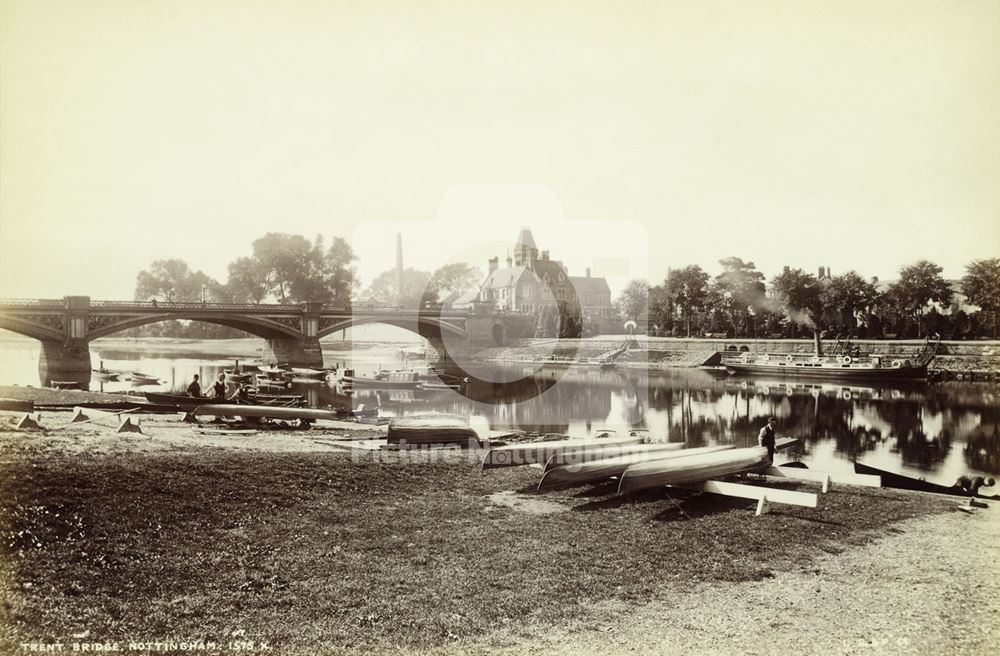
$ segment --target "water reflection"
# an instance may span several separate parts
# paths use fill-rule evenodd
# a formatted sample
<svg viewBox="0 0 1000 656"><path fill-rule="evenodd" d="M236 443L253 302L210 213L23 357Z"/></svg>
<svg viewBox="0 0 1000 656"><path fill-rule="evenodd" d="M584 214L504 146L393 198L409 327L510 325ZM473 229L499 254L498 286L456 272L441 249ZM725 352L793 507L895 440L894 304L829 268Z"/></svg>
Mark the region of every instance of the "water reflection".
<svg viewBox="0 0 1000 656"><path fill-rule="evenodd" d="M538 371L515 366L503 376L494 370L502 367L484 365L473 373L483 380L527 377L516 385L474 382L473 396L492 400L481 404L450 391L357 389L352 395L335 385L298 382L288 391L305 396L310 407L376 407L382 417L429 412L447 412L470 416L477 425L583 435L598 426L630 426L648 429L656 439L696 446L724 443L742 446L756 443L756 434L769 416L778 417L780 434L801 438L803 458L814 466L849 469L852 459L950 484L962 473L1000 474L1000 415L997 386L983 383L898 384L866 386L742 378L697 369L647 372L642 369ZM115 392L138 391L183 392L195 372L207 381L234 364L234 355L213 357L191 353L156 354L104 351L91 353L93 361L103 360L107 368L127 372L137 368L161 378L162 385L132 389L128 381L92 381L90 389ZM37 384L37 354L0 347L1 383ZM338 351L328 355L328 363L343 362L360 373L401 365L380 353ZM253 359L249 353L241 361Z"/></svg>

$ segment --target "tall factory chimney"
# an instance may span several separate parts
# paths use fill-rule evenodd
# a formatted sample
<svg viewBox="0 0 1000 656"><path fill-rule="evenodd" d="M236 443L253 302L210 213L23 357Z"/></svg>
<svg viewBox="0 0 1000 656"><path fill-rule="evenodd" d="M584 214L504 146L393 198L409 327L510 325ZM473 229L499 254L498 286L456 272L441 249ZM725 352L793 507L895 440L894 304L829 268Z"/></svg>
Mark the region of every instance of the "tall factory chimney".
<svg viewBox="0 0 1000 656"><path fill-rule="evenodd" d="M397 233L396 248L396 307L402 307L403 301L403 266L402 243L401 233Z"/></svg>

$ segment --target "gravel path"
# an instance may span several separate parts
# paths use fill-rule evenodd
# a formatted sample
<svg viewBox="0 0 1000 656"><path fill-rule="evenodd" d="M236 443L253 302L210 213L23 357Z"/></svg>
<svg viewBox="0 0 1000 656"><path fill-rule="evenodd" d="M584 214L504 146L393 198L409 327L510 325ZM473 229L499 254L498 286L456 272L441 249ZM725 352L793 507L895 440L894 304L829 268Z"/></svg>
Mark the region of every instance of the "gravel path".
<svg viewBox="0 0 1000 656"><path fill-rule="evenodd" d="M579 654L795 654L957 654L968 655L994 653L1000 643L1000 505L994 501L989 509L978 509L971 515L956 511L895 524L886 537L863 547L851 548L839 555L824 555L805 568L777 573L773 578L753 583L715 583L678 595L669 595L625 615L625 621L609 621L606 626L574 626L549 632L543 641L517 644L515 638L506 650L510 653ZM493 653L496 642L486 649Z"/></svg>

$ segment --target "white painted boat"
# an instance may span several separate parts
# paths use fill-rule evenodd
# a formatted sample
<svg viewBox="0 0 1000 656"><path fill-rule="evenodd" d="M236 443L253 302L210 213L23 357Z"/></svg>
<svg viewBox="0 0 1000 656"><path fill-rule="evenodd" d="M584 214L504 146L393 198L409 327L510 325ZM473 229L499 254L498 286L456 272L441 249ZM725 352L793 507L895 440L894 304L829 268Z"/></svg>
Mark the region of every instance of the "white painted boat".
<svg viewBox="0 0 1000 656"><path fill-rule="evenodd" d="M328 373L326 370L303 367L292 367L289 369L295 378L325 380Z"/></svg>
<svg viewBox="0 0 1000 656"><path fill-rule="evenodd" d="M616 476L621 476L630 466L650 461L692 456L732 449L731 445L721 445L688 449L683 449L683 444L640 445L633 447L623 447L622 451L632 449L632 451L609 457L599 457L606 449L594 450L595 459L585 460L592 454L582 454L583 460L575 460L576 456L570 457L567 464L552 466L554 461L567 460L564 453L550 458L539 484L538 489L600 481Z"/></svg>
<svg viewBox="0 0 1000 656"><path fill-rule="evenodd" d="M547 462L552 456L567 450L580 450L597 449L610 446L635 445L643 443L645 439L644 434L630 433L625 436L618 436L612 433L607 433L608 437L586 438L571 438L560 440L514 444L490 449L484 457L482 468L485 469L526 465Z"/></svg>
<svg viewBox="0 0 1000 656"><path fill-rule="evenodd" d="M336 411L304 408L275 407L269 406L225 404L204 404L191 410L192 415L210 415L218 417L270 418L275 419L296 419L309 421L321 419L326 420L333 420L342 419L342 415Z"/></svg>
<svg viewBox="0 0 1000 656"><path fill-rule="evenodd" d="M767 449L762 447L749 447L751 448L730 449L704 454L693 454L673 458L649 461L629 466L621 476L618 489L619 494L649 488L670 485L684 485L728 476L744 472L764 470L770 465Z"/></svg>

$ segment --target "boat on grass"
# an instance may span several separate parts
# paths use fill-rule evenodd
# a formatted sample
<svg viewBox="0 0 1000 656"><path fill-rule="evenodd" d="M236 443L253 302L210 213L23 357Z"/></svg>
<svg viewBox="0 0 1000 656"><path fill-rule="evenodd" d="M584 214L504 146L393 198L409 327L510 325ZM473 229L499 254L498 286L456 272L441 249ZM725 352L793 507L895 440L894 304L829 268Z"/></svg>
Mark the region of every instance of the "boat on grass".
<svg viewBox="0 0 1000 656"><path fill-rule="evenodd" d="M972 496L958 486L948 486L935 483L926 480L880 469L854 461L854 469L856 474L880 475L882 487L886 487L900 489L934 493L965 497ZM978 495L988 498L990 495Z"/></svg>
<svg viewBox="0 0 1000 656"><path fill-rule="evenodd" d="M403 448L421 446L453 444L470 448L478 448L480 444L478 435L469 425L465 418L451 415L430 415L395 418L390 421L387 434L387 445Z"/></svg>
<svg viewBox="0 0 1000 656"><path fill-rule="evenodd" d="M689 454L673 458L654 460L629 466L622 474L619 480L618 493L621 494L638 490L669 485L679 485L690 484L751 471L760 471L770 466L767 449L762 446L736 449L727 449L710 453Z"/></svg>
<svg viewBox="0 0 1000 656"><path fill-rule="evenodd" d="M653 443L647 444L608 447L586 451L568 451L552 456L546 464L538 489L597 482L616 476L620 476L632 465L655 460L711 453L724 450L734 449L736 445L716 445L704 447L685 448L684 443ZM776 440L776 450L781 450L798 443L795 438L783 437Z"/></svg>
<svg viewBox="0 0 1000 656"><path fill-rule="evenodd" d="M575 485L601 481L616 476L620 476L630 466L644 462L702 453L708 453L734 448L727 445L723 445L685 449L681 443L668 444L657 444L628 446L615 449L596 449L591 453L573 452L553 455L546 464L542 477L538 484L538 489ZM609 455L617 451L619 455Z"/></svg>
<svg viewBox="0 0 1000 656"><path fill-rule="evenodd" d="M316 420L340 420L345 416L340 411L305 408L217 403L207 403L193 408L189 411L194 416L205 415L230 418L239 417L246 419L296 419L306 424Z"/></svg>
<svg viewBox="0 0 1000 656"><path fill-rule="evenodd" d="M611 446L640 445L647 439L644 431L630 431L627 435L621 436L610 430L596 432L594 438L569 438L556 440L511 444L490 449L484 457L482 465L483 469L517 466L546 462L553 456L569 450L580 451L605 448Z"/></svg>

